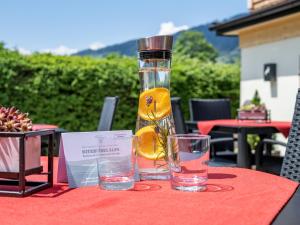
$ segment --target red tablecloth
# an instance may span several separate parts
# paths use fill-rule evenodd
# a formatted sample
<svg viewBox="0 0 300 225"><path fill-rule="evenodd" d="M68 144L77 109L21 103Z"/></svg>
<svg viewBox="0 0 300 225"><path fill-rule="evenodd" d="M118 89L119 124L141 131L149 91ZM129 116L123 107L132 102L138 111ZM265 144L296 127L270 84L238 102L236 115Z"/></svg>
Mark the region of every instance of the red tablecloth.
<svg viewBox="0 0 300 225"><path fill-rule="evenodd" d="M33 124L33 127L32 128L34 131L48 129L54 129L58 128L58 126L49 124Z"/></svg>
<svg viewBox="0 0 300 225"><path fill-rule="evenodd" d="M168 181L146 181L137 183L135 189L131 191L107 191L101 190L97 187L90 187L75 189L70 189L64 184L55 184L54 188L43 191L30 197L24 198L0 197L0 224L11 225L31 225L35 224L46 225L77 225L120 224L147 225L160 224L164 225L185 224L228 224L232 225L237 224L250 225L269 224L295 191L298 183L276 176L246 169L232 168L209 168L209 180L208 191L197 193L189 193L172 190ZM57 168L57 159L54 166Z"/></svg>
<svg viewBox="0 0 300 225"><path fill-rule="evenodd" d="M198 128L201 134L207 134L216 126L222 126L243 127L273 127L275 128L286 137L288 136L290 128L291 128L291 122L278 121L264 122L260 122L245 120L244 121L231 119L229 120L217 120L205 121L201 121L197 122Z"/></svg>

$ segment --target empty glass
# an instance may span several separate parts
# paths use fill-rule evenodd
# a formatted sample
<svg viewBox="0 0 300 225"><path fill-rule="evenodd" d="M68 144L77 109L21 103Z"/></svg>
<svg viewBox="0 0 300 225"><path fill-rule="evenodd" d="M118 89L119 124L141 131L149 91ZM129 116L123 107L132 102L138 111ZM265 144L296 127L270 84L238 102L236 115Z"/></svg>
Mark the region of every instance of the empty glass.
<svg viewBox="0 0 300 225"><path fill-rule="evenodd" d="M133 188L134 186L135 158L135 154L137 143L137 136L130 136L128 137L119 137L125 140L123 147L128 148L127 154L123 154L106 156L98 159L98 168L99 184L102 189L109 190L127 190Z"/></svg>
<svg viewBox="0 0 300 225"><path fill-rule="evenodd" d="M184 191L201 191L206 190L207 177L207 173L209 156L210 136L206 135L190 134L184 134L182 135L174 135L168 136L168 148L169 166L171 178L171 187L174 189Z"/></svg>

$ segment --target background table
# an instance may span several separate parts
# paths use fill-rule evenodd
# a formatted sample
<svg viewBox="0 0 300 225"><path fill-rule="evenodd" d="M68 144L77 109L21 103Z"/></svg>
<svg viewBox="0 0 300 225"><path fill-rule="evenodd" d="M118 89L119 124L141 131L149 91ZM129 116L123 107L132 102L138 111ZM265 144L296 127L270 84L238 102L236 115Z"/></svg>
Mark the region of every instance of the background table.
<svg viewBox="0 0 300 225"><path fill-rule="evenodd" d="M249 147L248 149L247 136L249 134L258 134L261 138L268 137L275 133L282 133L286 137L288 136L291 125L291 122L277 121L266 122L246 121L237 120L231 119L233 120L220 120L202 121L197 123L200 133L204 134L208 134L212 131L222 132L227 133L234 133L238 134L238 150L237 163L238 167L247 168L251 168L251 159L250 161L251 155Z"/></svg>
<svg viewBox="0 0 300 225"><path fill-rule="evenodd" d="M54 187L29 197L21 199L4 197L0 198L0 212L1 224L10 225L30 225L34 224L47 225L60 224L84 225L109 224L131 224L135 225L146 224L161 224L165 225L184 224L190 225L207 224L242 224L246 225L261 224L270 224L292 195L297 187L298 183L273 175L241 168L209 168L209 183L207 192L189 193L172 190L168 181L146 181L137 183L134 190L128 191L107 191L101 190L97 187L88 187L76 189L69 189L67 185L56 183ZM57 159L54 165L57 170ZM45 159L42 165L46 165Z"/></svg>

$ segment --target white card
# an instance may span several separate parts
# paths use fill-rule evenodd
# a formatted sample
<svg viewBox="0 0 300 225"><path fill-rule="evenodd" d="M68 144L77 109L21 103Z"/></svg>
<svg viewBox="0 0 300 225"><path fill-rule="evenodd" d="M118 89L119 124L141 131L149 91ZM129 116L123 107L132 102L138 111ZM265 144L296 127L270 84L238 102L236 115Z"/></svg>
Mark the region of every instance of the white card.
<svg viewBox="0 0 300 225"><path fill-rule="evenodd" d="M126 156L131 154L132 144L128 137L132 136L132 130L125 130L123 131L106 131L84 132L78 132L62 133L62 144L65 158L66 162L66 166L69 186L73 188L77 187L97 185L98 183L97 159L106 157L121 156Z"/></svg>

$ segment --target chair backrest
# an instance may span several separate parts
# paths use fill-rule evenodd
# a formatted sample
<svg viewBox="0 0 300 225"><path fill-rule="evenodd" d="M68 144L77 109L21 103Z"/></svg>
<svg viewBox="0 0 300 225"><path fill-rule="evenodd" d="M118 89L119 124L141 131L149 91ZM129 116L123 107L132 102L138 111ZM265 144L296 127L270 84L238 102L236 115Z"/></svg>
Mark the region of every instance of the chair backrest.
<svg viewBox="0 0 300 225"><path fill-rule="evenodd" d="M229 99L199 99L195 98L197 99L190 99L189 101L189 105L191 121L217 120L218 119L231 119L231 104ZM218 143L214 145L215 152L220 151L224 151L226 150L233 151L234 147L233 142L226 142L222 143ZM214 138L218 138L233 137L233 135L232 134L228 134L212 132L210 134L212 139Z"/></svg>
<svg viewBox="0 0 300 225"><path fill-rule="evenodd" d="M172 97L171 100L172 110L175 126L176 135L177 134L185 134L186 132L186 128L183 113L181 109L181 98L179 97Z"/></svg>
<svg viewBox="0 0 300 225"><path fill-rule="evenodd" d="M292 126L288 137L288 141L286 151L284 158L283 163L281 170L281 176L288 178L292 180L300 182L300 89L298 89L298 93L297 95L294 113L292 122Z"/></svg>
<svg viewBox="0 0 300 225"><path fill-rule="evenodd" d="M190 99L189 102L190 116L190 120L195 121L211 120L222 119L231 119L231 104L229 99Z"/></svg>
<svg viewBox="0 0 300 225"><path fill-rule="evenodd" d="M102 109L98 126L97 130L100 131L108 131L112 129L112 126L116 108L118 103L119 97L115 96L116 97L105 97L104 102Z"/></svg>

